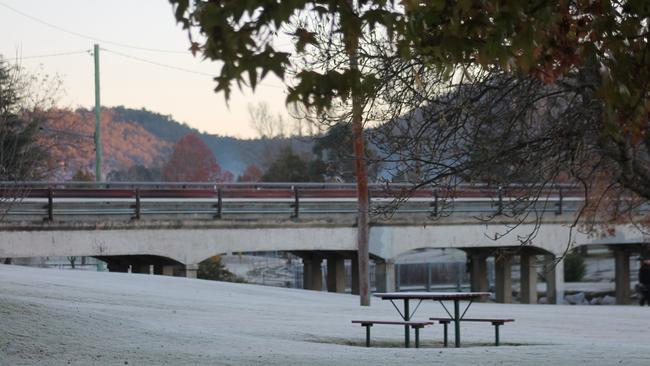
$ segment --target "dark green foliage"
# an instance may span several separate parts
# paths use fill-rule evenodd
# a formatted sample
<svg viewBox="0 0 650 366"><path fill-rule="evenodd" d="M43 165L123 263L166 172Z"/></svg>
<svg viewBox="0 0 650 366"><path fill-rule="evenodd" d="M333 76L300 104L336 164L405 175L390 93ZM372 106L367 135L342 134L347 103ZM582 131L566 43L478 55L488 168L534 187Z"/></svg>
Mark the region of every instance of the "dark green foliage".
<svg viewBox="0 0 650 366"><path fill-rule="evenodd" d="M323 172L324 174L324 167L321 163L315 162L309 163L298 155L294 153L290 146L282 150L279 156L271 165L262 177L262 181L269 182L320 182L324 181Z"/></svg>
<svg viewBox="0 0 650 366"><path fill-rule="evenodd" d="M25 110L22 105L25 91L25 84L21 81L22 75L19 68L8 64L0 58L0 181L35 180L43 176L46 165L46 153L36 144L36 135L42 120L39 112Z"/></svg>
<svg viewBox="0 0 650 366"><path fill-rule="evenodd" d="M584 276L586 272L586 266L584 257L578 252L573 252L566 255L564 261L564 276L566 282L577 282L581 281Z"/></svg>
<svg viewBox="0 0 650 366"><path fill-rule="evenodd" d="M349 182L354 179L354 158L352 152L352 132L350 123L340 123L329 128L326 134L316 140L313 149L313 153L325 163L328 178L338 177L344 181Z"/></svg>
<svg viewBox="0 0 650 366"><path fill-rule="evenodd" d="M325 134L314 141L313 152L317 159L321 161L324 166L326 176L328 181L341 180L345 182L353 182L355 178L355 173L351 123L337 123L328 129ZM367 164L368 168L368 174L370 181L375 180L378 174L380 166L376 163L372 164ZM365 156L368 162L377 160L375 152L365 144Z"/></svg>
<svg viewBox="0 0 650 366"><path fill-rule="evenodd" d="M107 176L107 181L124 182L156 182L162 180L162 172L161 168L156 167L152 168L148 168L144 166L140 165L135 165L125 170L115 171L111 171Z"/></svg>
<svg viewBox="0 0 650 366"><path fill-rule="evenodd" d="M221 262L221 256L213 256L201 262L199 265L197 276L200 279L219 281L244 283L246 281L235 275L231 272L227 270Z"/></svg>

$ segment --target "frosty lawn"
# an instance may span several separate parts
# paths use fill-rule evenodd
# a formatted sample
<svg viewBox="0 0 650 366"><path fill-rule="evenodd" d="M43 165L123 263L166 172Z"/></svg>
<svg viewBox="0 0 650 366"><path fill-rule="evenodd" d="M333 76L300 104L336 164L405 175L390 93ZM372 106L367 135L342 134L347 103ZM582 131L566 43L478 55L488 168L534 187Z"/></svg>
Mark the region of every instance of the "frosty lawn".
<svg viewBox="0 0 650 366"><path fill-rule="evenodd" d="M570 306L475 303L467 314L473 317L511 317L518 320L502 329L500 347L493 347L493 328L484 324L463 324L463 349L442 348L442 326L438 324L421 331L422 349L403 349L403 327L378 327L373 330L373 348L364 348L364 330L350 323L350 319L363 318L397 320L396 311L389 302L373 299L372 307L359 307L358 296L147 275L53 270L0 265L0 365L118 365L275 364L279 365L332 364L432 364L441 363L464 364L571 364L610 365L616 363L646 365L650 361L647 352L650 333L650 307L626 306ZM438 303L423 303L413 320L446 315Z"/></svg>

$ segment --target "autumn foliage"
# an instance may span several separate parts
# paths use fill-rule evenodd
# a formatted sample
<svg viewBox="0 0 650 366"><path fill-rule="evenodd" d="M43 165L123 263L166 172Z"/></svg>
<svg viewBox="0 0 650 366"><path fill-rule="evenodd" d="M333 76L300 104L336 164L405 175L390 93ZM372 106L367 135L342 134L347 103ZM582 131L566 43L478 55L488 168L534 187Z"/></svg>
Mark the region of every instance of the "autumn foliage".
<svg viewBox="0 0 650 366"><path fill-rule="evenodd" d="M238 179L241 182L256 182L260 181L263 174L262 170L254 164L251 164L247 166L245 170L242 174Z"/></svg>
<svg viewBox="0 0 650 366"><path fill-rule="evenodd" d="M178 182L208 182L222 180L222 175L221 168L217 163L213 153L197 134L191 133L181 138L175 145L169 160L165 164L163 168L163 179L167 181Z"/></svg>
<svg viewBox="0 0 650 366"><path fill-rule="evenodd" d="M81 109L76 111L66 110L49 110L41 128L38 137L38 143L47 153L49 160L49 172L48 179L59 180L70 179L78 170L94 172L95 156L93 136L94 130L94 114L90 111ZM126 169L135 165L150 167L160 166L163 162L164 157L171 153L172 144L159 138L135 123L118 119L111 110L104 109L101 114L102 140L104 158L103 163L103 172Z"/></svg>

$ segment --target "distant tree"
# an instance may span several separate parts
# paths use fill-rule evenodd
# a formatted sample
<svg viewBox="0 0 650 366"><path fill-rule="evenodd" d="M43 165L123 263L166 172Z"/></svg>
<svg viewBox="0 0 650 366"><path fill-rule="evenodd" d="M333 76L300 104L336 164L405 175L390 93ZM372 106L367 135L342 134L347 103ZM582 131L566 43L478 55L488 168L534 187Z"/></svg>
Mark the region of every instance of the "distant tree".
<svg viewBox="0 0 650 366"><path fill-rule="evenodd" d="M107 176L107 181L134 181L145 182L160 181L162 177L162 172L161 168L157 167L152 168L148 168L142 165L134 165L125 170L111 171Z"/></svg>
<svg viewBox="0 0 650 366"><path fill-rule="evenodd" d="M325 167L325 174L328 181L336 181L353 182L355 173L353 148L352 147L352 127L351 123L340 122L329 127L325 134L315 139L312 151L319 161L320 159ZM366 146L365 153L368 169L368 176L371 181L376 179L379 173L380 165L375 162L377 154Z"/></svg>
<svg viewBox="0 0 650 366"><path fill-rule="evenodd" d="M75 269L76 267L76 263L77 257L75 256L68 256L67 259L69 262L72 269Z"/></svg>
<svg viewBox="0 0 650 366"><path fill-rule="evenodd" d="M47 93L47 84L42 86L38 76L26 74L23 69L16 65L11 65L0 56L0 181L36 180L40 178L45 174L47 160L45 151L37 144L37 135L40 126L45 119L45 115L42 111L49 108L52 104L50 94L39 95L39 93Z"/></svg>
<svg viewBox="0 0 650 366"><path fill-rule="evenodd" d="M240 182L257 182L261 180L262 178L263 172L260 168L253 164L249 164L246 168L243 173L239 176L237 180Z"/></svg>
<svg viewBox="0 0 650 366"><path fill-rule="evenodd" d="M234 174L229 171L225 171L216 179L220 182L224 182L226 183L230 182L234 182L235 178L234 179Z"/></svg>
<svg viewBox="0 0 650 366"><path fill-rule="evenodd" d="M42 148L38 143L38 133L43 123L47 118L45 111L51 108L55 104L60 84L58 79L36 74L28 74L16 64L10 64L0 56L0 181L22 181L42 179L46 174L49 167L47 149ZM27 193L20 187L4 189L0 195L0 221L15 202Z"/></svg>
<svg viewBox="0 0 650 366"><path fill-rule="evenodd" d="M320 182L324 181L324 177L322 175L318 176L319 171L317 170L310 172L310 166L313 165L306 161L298 155L294 153L292 149L289 147L282 150L277 160L274 161L262 177L261 181L272 182L306 182L313 181Z"/></svg>
<svg viewBox="0 0 650 366"><path fill-rule="evenodd" d="M284 137L287 129L284 117L280 114L274 116L270 110L268 103L264 102L260 102L256 104L248 104L247 108L249 115L249 124L258 134L262 139L277 137Z"/></svg>
<svg viewBox="0 0 650 366"><path fill-rule="evenodd" d="M95 180L94 174L84 169L80 169L75 172L75 173L72 178L72 181L85 182L90 182Z"/></svg>
<svg viewBox="0 0 650 366"><path fill-rule="evenodd" d="M578 251L573 251L565 256L564 273L565 281L570 282L580 282L583 278L586 272L586 266L585 259Z"/></svg>
<svg viewBox="0 0 650 366"><path fill-rule="evenodd" d="M237 276L228 270L223 264L220 256L213 256L199 263L199 266L197 276L200 279L219 281L234 282L245 282L243 279Z"/></svg>
<svg viewBox="0 0 650 366"><path fill-rule="evenodd" d="M163 166L163 178L166 181L179 182L204 182L217 181L221 176L221 169L216 160L212 152L197 134L191 133L181 138L175 145L171 156L168 162Z"/></svg>

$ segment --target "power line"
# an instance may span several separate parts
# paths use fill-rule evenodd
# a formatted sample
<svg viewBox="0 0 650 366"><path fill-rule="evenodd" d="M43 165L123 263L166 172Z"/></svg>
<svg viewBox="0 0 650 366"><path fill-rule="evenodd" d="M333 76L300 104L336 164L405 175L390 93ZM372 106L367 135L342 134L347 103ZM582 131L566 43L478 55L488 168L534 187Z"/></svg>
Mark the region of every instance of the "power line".
<svg viewBox="0 0 650 366"><path fill-rule="evenodd" d="M0 1L0 6L4 7L22 16L46 26L71 35L93 41L109 44L120 47L152 52L168 53L185 54L189 54L189 51L168 50L164 49L150 48L131 45L90 36L74 31L61 27L23 12L8 5Z"/></svg>
<svg viewBox="0 0 650 366"><path fill-rule="evenodd" d="M92 51L90 50L82 50L78 51L74 51L40 55L23 56L11 58L4 58L4 60L12 61L16 61L30 59L46 58L72 55L89 53Z"/></svg>
<svg viewBox="0 0 650 366"><path fill-rule="evenodd" d="M120 52L103 48L101 50L123 57L145 63L151 64L162 67L175 70L204 76L214 77L216 75L196 70L189 69L173 65L171 65L150 60L135 56L130 55ZM264 83L260 83L257 85L261 86L273 88L284 89L283 87Z"/></svg>
<svg viewBox="0 0 650 366"><path fill-rule="evenodd" d="M142 62L151 64L179 71L200 75L214 77L214 75L212 74L200 71L188 69L181 67L176 66L158 62L130 55L120 52L104 48L101 48L101 50L121 56L127 58Z"/></svg>

